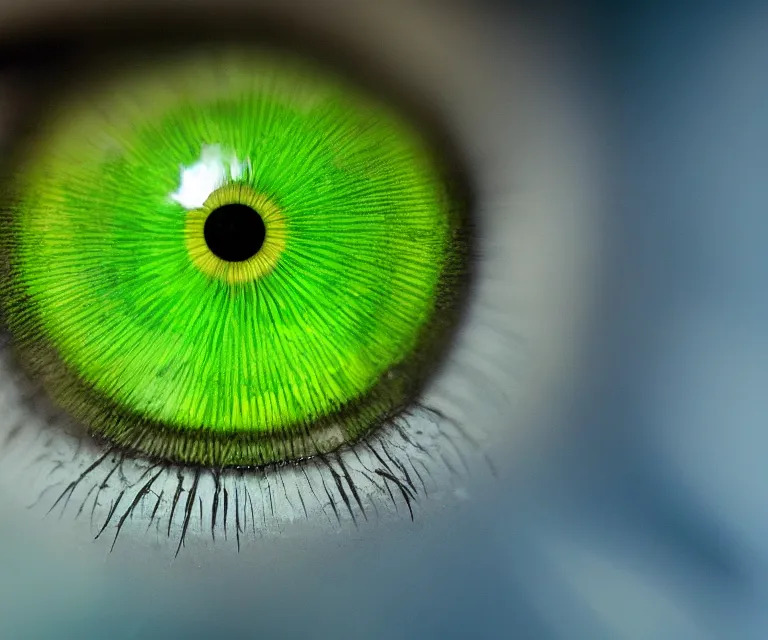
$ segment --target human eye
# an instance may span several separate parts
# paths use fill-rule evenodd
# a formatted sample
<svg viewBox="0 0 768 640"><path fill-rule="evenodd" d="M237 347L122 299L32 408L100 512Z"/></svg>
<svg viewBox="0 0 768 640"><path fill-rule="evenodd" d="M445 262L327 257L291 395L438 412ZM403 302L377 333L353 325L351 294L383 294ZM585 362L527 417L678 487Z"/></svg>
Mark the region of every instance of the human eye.
<svg viewBox="0 0 768 640"><path fill-rule="evenodd" d="M298 571L290 557L300 549L327 549L330 540L385 540L388 534L443 521L467 497L480 499L495 472L507 476L555 436L547 426L567 384L577 352L590 292L590 253L596 209L591 151L577 99L554 80L559 76L525 29L490 36L490 26L466 7L445 6L444 13L406 4L374 8L350 8L345 26L311 11L310 31L332 39L340 57L364 57L398 84L409 101L424 105L454 149L428 147L442 162L454 153L463 170L428 180L415 186L441 200L465 179L473 196L462 200L460 212L472 225L469 283L461 283L465 317L445 344L440 369L417 379L418 393L409 404L399 400L390 407L404 412L361 426L361 438L303 450L297 443L257 456L209 457L179 446L175 455L94 427L103 440L84 433L79 422L57 408L68 399L35 387L52 371L46 364L25 377L14 366L25 351L17 336L27 317L21 298L13 303L9 347L4 350L6 427L3 472L7 509L39 536L91 558L115 549L109 563L178 556L185 567L201 562L223 576L224 565L264 563L287 574ZM7 148L27 150L48 140L35 131L34 99L43 118L58 94L45 92L48 83L71 86L66 60L40 57L33 72L25 61L4 71L17 96L8 105L9 133L31 124L31 142L6 136ZM209 164L233 178L272 170L274 165L252 166L257 157L238 155L242 149L213 140L184 159L168 196L183 208L188 202L183 177ZM70 345L79 369L91 367L115 377L105 382L134 398L139 390L119 385L120 374L138 382L129 359L98 361L107 351L113 357L119 332L105 338L109 349L83 346L110 321L106 315L59 341ZM174 100L176 83L205 93L211 67L186 61L175 67L145 54L141 74L130 64L133 81L141 84L148 77ZM285 195L235 181L247 200L237 202L261 213L268 235L289 213ZM63 121L83 127L82 132L100 131L104 106L113 116L122 106L98 99L99 114L88 111L91 87L77 85L85 116ZM30 170L14 177L14 186L37 175L24 193L38 204L38 188L63 167L30 162ZM183 20L194 35L173 55L199 56L193 42L217 27L189 14ZM220 62L229 83L239 83L252 59L235 56ZM75 310L61 311L55 295L49 299L50 328L62 331ZM54 246L51 254L22 253L30 260L40 259L31 270L47 279L46 265L61 257ZM143 28L141 37L168 38L179 16L156 16L170 30ZM211 214L232 202L207 203L211 190L186 208ZM44 244L53 218L39 219L32 238ZM408 132L405 156L422 158L421 144ZM422 260L425 267L446 261L437 247ZM241 284L240 276L231 270L214 274L227 284ZM101 46L109 41L115 15L105 18ZM415 290L437 286L428 268ZM72 224L92 240L94 231L83 218ZM67 127L54 130L65 137L62 148L77 142ZM301 77L311 107L314 78ZM126 210L119 192L107 196L116 209ZM52 213L60 192L37 208ZM122 86L111 77L106 92L112 97ZM178 119L166 125L174 135L186 124ZM390 138L371 136L372 144L391 144ZM306 188L306 176L300 175L293 189ZM151 399L162 414L171 404ZM88 159L78 155L72 166L83 168ZM218 16L226 32L234 18ZM256 276L267 275L276 267L270 262ZM196 421L211 417L204 406ZM210 261L195 272L211 273ZM87 54L96 58L104 50L91 48ZM124 168L115 162L114 171L125 178ZM190 231L205 239L204 228ZM323 68L336 69L320 56ZM241 406L243 425L250 420ZM137 282L143 266L136 261ZM379 270L371 280L385 280Z"/></svg>

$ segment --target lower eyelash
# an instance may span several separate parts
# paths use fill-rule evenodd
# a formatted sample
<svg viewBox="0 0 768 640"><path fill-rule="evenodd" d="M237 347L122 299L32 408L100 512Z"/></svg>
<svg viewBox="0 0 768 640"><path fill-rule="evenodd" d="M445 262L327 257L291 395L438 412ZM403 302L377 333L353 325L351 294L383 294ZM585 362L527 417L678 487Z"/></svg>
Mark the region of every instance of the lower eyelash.
<svg viewBox="0 0 768 640"><path fill-rule="evenodd" d="M153 530L158 538L172 540L178 556L190 535L209 535L211 539L234 542L238 551L247 540L282 532L282 523L302 519L309 521L316 515L331 529L377 522L385 509L413 520L423 500L468 478L473 466L467 457L479 459L486 473L495 474L494 464L461 424L436 408L421 403L355 445L344 445L338 451L293 463L246 469L190 467L132 457L110 446L103 447L95 461L83 462L82 447L93 444L82 440L91 436L69 434L78 447L70 459L44 455L32 462L49 468L44 488L29 508L44 507L48 517L70 516L88 519L94 539L110 538L110 551L114 549L124 529L130 524L148 534ZM20 435L16 429L7 434L4 450ZM73 479L72 465L81 465Z"/></svg>

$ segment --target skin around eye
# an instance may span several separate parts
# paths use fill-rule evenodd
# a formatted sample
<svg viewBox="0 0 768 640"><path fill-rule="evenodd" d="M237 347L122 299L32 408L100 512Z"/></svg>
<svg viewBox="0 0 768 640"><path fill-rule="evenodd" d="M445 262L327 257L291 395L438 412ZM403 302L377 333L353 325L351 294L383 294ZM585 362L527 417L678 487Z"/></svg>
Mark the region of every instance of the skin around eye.
<svg viewBox="0 0 768 640"><path fill-rule="evenodd" d="M440 161L414 125L395 109L322 68L264 51L233 51L170 59L149 69L133 70L82 90L52 114L44 131L28 146L10 206L3 217L3 308L24 366L43 383L54 400L97 435L129 451L165 461L217 467L263 465L325 453L359 439L411 405L445 347L457 314L467 257L464 214L443 177Z"/></svg>

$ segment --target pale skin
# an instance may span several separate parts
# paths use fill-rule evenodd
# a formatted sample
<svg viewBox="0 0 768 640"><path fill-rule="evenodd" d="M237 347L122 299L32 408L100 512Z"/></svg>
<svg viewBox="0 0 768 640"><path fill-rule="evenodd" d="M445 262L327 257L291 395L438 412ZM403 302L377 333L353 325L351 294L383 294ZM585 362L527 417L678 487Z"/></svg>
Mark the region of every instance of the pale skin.
<svg viewBox="0 0 768 640"><path fill-rule="evenodd" d="M756 15L721 31L705 11L699 18L703 29L682 36L670 11L650 18L631 3L612 29L630 28L645 57L621 47L601 81L579 43L597 32L562 9L563 20L547 21L534 10L502 12L483 3L353 2L330 0L305 6L298 1L278 4L286 19L299 20L352 54L369 56L447 116L477 183L478 211L484 226L478 308L433 399L442 407L455 410L480 446L461 450L467 465L457 476L437 466L430 490L410 520L405 502L374 501L356 525L342 513L337 523L327 502L307 496L309 516L300 511L294 489L271 493L291 476L271 476L270 493L255 497L258 524L248 523L239 553L230 536L195 525L175 559L182 519L173 520L169 535L152 525L150 508L135 511L112 554L113 528L97 541L87 515L76 519L77 503L46 516L55 492L33 507L52 469L51 451L69 462L56 472L68 482L99 453L98 446L24 428L23 443L3 448L0 469L0 637L191 637L426 638L761 638L766 518L761 418L765 410L762 288L762 208L768 193L753 169L761 160L751 141L768 98L754 93L768 49L750 24L762 24ZM120 7L191 19L277 3L120 0L107 11L94 0L7 0L0 4L0 40L24 32L34 35L88 16L91 26L111 19ZM0 86L0 137L13 136L15 95ZM10 373L0 371L3 415L17 416ZM102 519L121 490L117 473L100 496ZM684 39L690 59L673 55L664 43ZM439 440L433 452L455 455ZM513 333L525 341L500 339Z"/></svg>

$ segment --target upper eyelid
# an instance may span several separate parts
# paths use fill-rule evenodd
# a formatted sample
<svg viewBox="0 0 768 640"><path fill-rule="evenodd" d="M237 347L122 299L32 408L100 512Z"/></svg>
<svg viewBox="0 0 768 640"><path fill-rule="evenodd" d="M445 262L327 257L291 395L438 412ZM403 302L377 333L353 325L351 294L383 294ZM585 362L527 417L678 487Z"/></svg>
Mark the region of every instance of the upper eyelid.
<svg viewBox="0 0 768 640"><path fill-rule="evenodd" d="M56 74L69 77L74 69L65 66L78 56L89 58L89 64L106 55L152 56L170 47L200 47L252 43L301 53L353 76L355 83L365 80L367 87L402 104L395 106L418 108L417 120L426 120L423 114L440 116L446 95L460 93L456 86L473 75L467 69L483 69L484 64L475 61L474 45L483 38L474 24L447 12L439 27L447 32L439 38L430 37L429 11L414 11L419 5L401 0L385 5L344 0L324 0L311 4L312 12L300 2L264 1L255 6L236 0L224 0L225 5L234 7L231 16L219 3L203 0L189 4L184 12L173 12L174 0L149 3L123 0L107 4L76 0L76 4L53 4L52 13L34 11L38 0L24 3L23 19L10 20L0 5L0 81L6 75L26 89L40 73L44 82L57 81ZM332 20L327 7L345 7L345 21ZM408 31L420 26L427 28L419 38L409 37ZM442 46L443 38L452 41L450 50ZM464 93L478 94L476 83ZM440 122L435 128L450 129L450 125Z"/></svg>
<svg viewBox="0 0 768 640"><path fill-rule="evenodd" d="M255 6L241 0L201 0L181 3L176 0L117 0L108 4L92 0L76 0L77 4L55 0L45 3L46 11L40 11L43 0L29 0L13 15L3 2L0 7L0 77L10 54L16 53L16 63L33 56L41 56L43 68L50 58L45 50L57 41L101 34L104 42L135 39L140 27L153 25L146 35L162 40L175 33L189 34L188 44L195 44L195 36L208 37L216 30L220 38L232 33L233 23L241 36L272 39L289 47L297 45L308 54L318 53L330 63L357 67L358 78L375 71L373 82L384 85L388 92L403 94L422 111L440 118L440 126L454 134L457 146L473 145L477 141L476 128L483 126L481 145L497 137L488 131L488 124L501 116L487 112L506 98L498 94L498 73L515 86L517 74L527 75L525 56L500 56L493 43L500 43L499 34L493 32L493 16L477 10L473 3L449 0L438 6L406 0L386 2L357 2L353 0L321 0L309 4L299 0L264 0ZM510 37L523 43L530 39L521 27ZM281 32L274 38L273 28ZM344 14L343 22L335 18Z"/></svg>
<svg viewBox="0 0 768 640"><path fill-rule="evenodd" d="M51 34L61 36L68 31L84 33L91 31L109 33L108 38L121 38L127 30L136 31L137 27L161 24L170 31L185 30L204 36L217 29L224 35L241 32L252 33L257 39L269 36L271 30L289 31L294 30L331 44L339 39L345 46L363 54L380 40L386 40L386 48L397 49L405 40L396 37L395 31L401 29L400 11L411 17L416 4L399 0L386 3L358 3L351 0L322 0L312 3L304 3L299 0L264 0L254 3L244 0L196 0L180 3L173 0L116 0L108 4L91 0L57 1L33 0L24 3L3 3L0 8L0 48L9 41L42 39ZM344 21L335 20L334 11L344 13ZM425 32L424 40L429 41L429 33Z"/></svg>
<svg viewBox="0 0 768 640"><path fill-rule="evenodd" d="M8 53L23 47L25 56L46 55L45 48L73 34L90 36L101 34L104 40L111 42L136 33L147 26L155 26L152 36L162 40L175 33L188 32L190 41L206 38L217 32L220 38L236 36L280 41L340 58L345 56L390 75L412 93L438 103L446 96L445 86L454 85L447 94L456 93L456 85L468 84L466 91L476 94L479 80L488 64L486 47L493 17L472 9L472 3L446 0L441 6L427 6L411 0L392 0L388 2L357 2L353 0L320 0L308 4L300 0L263 0L257 3L241 0L199 0L188 2L173 0L116 0L107 4L95 0L31 0L23 3L0 3L0 69L6 63ZM517 63L511 60L503 62L508 77L513 82ZM481 82L479 86L489 89L491 83ZM309 48L304 46L304 39L310 40ZM344 14L343 22L335 18Z"/></svg>

